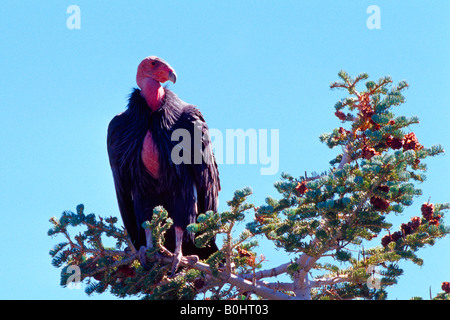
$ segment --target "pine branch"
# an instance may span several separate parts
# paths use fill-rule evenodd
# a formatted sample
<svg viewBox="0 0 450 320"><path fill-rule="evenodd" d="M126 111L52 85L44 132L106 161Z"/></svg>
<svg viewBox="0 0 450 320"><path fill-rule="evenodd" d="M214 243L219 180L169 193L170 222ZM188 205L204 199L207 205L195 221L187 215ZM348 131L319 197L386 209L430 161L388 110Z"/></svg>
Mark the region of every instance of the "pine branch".
<svg viewBox="0 0 450 320"><path fill-rule="evenodd" d="M144 223L143 227L151 230L155 246L146 252L150 270L146 270L141 266L134 248L125 229L116 227L117 218L98 218L93 214L85 215L83 205L78 206L76 214L65 210L60 219L51 218L53 227L47 233L51 236L62 235L64 240L50 251L53 266L61 268L61 285L67 285L69 276L66 272L69 266L78 266L81 271L81 278L88 282L87 293L101 293L109 288L112 293L120 297L135 295L148 299L193 299L200 295L212 299L249 299L253 298L290 300L311 299L387 299L385 288L396 284L403 271L397 264L401 261L410 261L419 265L424 262L418 255L419 250L450 234L450 227L443 225L444 215L450 208L450 204L423 203L420 217L413 217L394 231L387 219L390 213L401 214L421 192L414 184L426 180L424 159L444 153L442 146L424 147L409 127L419 122L417 117L395 116L391 109L405 102L401 91L409 87L404 81L393 87L390 76L365 83L366 90L356 89L369 75L361 74L353 79L344 70L338 74L342 81L331 84L331 89L344 89L350 94L335 105L335 114L347 128L340 127L319 137L330 148L341 147L343 151L330 161L331 168L319 174L314 173L296 178L286 173L282 173L282 181L276 182L275 187L282 198L267 197L264 205L257 207L246 202L252 191L249 187L236 191L227 211L200 213L196 222L188 226L188 230L196 235L196 245L202 247L219 234L224 236L223 246L206 260L195 263L184 257L181 262L181 270L173 277L168 276L174 255L164 247L164 235L173 224L163 207L154 208L152 220ZM278 249L296 255L294 259L281 263L275 268L263 269L265 257L257 254L257 237L262 235ZM448 299L450 290L449 282L443 282L443 291L434 299ZM239 234L235 227L245 221L254 210L254 217ZM68 230L73 227L85 227L85 231L72 238ZM291 280L283 282L262 280L285 275ZM115 241L115 248L105 247L105 236ZM376 285L370 285L376 275ZM367 249L367 243L376 245ZM375 273L375 267L382 270Z"/></svg>

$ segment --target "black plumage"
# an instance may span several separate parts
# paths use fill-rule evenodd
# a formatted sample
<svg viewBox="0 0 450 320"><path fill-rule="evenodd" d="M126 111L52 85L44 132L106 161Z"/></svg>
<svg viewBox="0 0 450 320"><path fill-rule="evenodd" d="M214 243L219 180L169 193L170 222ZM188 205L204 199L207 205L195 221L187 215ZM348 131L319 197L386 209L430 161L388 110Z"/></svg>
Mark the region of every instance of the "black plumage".
<svg viewBox="0 0 450 320"><path fill-rule="evenodd" d="M196 107L181 100L171 91L166 88L164 99L160 108L152 112L137 88L130 95L127 110L113 118L109 124L107 140L108 152L115 185L119 208L125 226L136 249L146 245L145 231L140 224L151 219L154 207L161 205L168 211L169 216L173 219L174 225L165 235L165 247L173 252L175 248L175 237L174 226L186 230L187 225L196 221L196 215L210 210L217 211L220 184L217 165L214 159L207 126L201 113ZM144 138L149 130L152 135L153 141L159 152L159 176L156 180L147 170L141 157ZM180 145L180 141L172 141L172 133L178 129L186 130L191 134L190 154L191 163L174 163L171 156L173 148ZM205 248L196 248L192 235L185 230L182 249L184 255L196 255L203 260L218 249L213 240ZM201 144L194 140L195 130L201 130L202 134ZM197 151L203 159L208 159L212 161L199 161L193 158Z"/></svg>

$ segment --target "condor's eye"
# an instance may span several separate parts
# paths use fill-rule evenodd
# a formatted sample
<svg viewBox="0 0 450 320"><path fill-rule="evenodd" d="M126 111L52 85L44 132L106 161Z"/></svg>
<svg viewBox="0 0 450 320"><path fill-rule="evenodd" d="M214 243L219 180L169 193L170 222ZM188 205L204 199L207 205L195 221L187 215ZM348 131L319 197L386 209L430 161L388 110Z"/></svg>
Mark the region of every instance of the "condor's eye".
<svg viewBox="0 0 450 320"><path fill-rule="evenodd" d="M155 63L157 62L153 61L151 63L153 66L157 64Z"/></svg>

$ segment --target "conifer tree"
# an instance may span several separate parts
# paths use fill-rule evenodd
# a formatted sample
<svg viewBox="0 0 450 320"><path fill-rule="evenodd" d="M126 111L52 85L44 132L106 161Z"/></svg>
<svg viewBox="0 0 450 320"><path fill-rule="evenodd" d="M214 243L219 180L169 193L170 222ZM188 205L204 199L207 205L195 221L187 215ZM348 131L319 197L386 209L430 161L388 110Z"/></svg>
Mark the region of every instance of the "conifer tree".
<svg viewBox="0 0 450 320"><path fill-rule="evenodd" d="M257 206L246 202L253 191L249 188L236 191L227 211L201 213L197 222L188 226L188 230L197 234L196 245L201 246L214 236L223 235L223 246L205 261L192 264L187 260L181 260L182 267L174 277L170 277L172 254L164 246L164 234L173 223L163 207L155 207L152 219L142 226L152 231L154 247L147 251L147 259L153 263L149 271L140 266L137 254L123 227L117 226L117 217L103 218L84 213L84 205L78 205L76 212L64 211L60 219L52 218L49 236L62 235L65 241L58 244L50 251L53 266L61 268L61 286L68 286L73 280L73 265L79 270L79 281L84 281L86 294L109 292L119 297L133 296L148 299L388 299L386 287L395 285L403 272L399 263L406 260L421 266L423 261L418 254L419 250L435 244L436 240L450 234L450 228L444 225L444 215L450 204L422 203L421 212L403 213L422 192L416 185L425 181L426 159L445 152L439 144L428 148L421 144L411 128L419 121L418 117L395 116L394 110L405 101L402 93L409 85L403 81L394 86L390 77L380 78L378 82L368 81L368 74L360 74L354 79L341 70L338 82L331 83L331 89L342 89L349 95L335 104L335 114L342 126L320 136L320 140L328 146L339 150L326 172L295 177L285 172L275 186L280 195L279 199L268 197L263 205ZM291 254L278 267L264 269L264 252L259 252L258 241L260 237L266 238L279 250ZM434 299L450 299L450 284L443 279L442 290ZM388 221L391 214L402 214L405 220L401 225L395 226ZM237 233L235 226L246 224L244 230ZM77 236L69 235L69 230L80 230Z"/></svg>

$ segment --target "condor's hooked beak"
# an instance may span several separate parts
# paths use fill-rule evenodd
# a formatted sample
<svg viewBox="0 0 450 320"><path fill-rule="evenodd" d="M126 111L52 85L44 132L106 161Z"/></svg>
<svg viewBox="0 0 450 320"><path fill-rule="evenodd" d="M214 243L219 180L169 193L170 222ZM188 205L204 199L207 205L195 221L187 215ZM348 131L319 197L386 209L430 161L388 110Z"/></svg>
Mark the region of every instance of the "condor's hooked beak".
<svg viewBox="0 0 450 320"><path fill-rule="evenodd" d="M173 71L169 71L168 78L168 80L173 82L175 85L177 78L177 76L175 72Z"/></svg>

